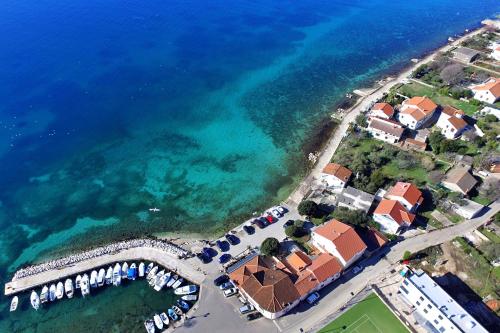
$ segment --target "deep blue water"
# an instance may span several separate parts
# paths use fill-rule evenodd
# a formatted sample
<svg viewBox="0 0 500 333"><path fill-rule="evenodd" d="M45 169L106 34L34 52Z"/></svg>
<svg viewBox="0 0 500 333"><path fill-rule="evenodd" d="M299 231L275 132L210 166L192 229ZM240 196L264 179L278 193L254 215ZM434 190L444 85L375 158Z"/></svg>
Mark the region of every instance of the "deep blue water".
<svg viewBox="0 0 500 333"><path fill-rule="evenodd" d="M213 232L270 203L286 196L304 170L305 147L319 121L328 116L345 93L408 64L409 60L443 44L449 36L479 25L480 20L500 12L500 2L491 0L393 1L372 0L278 1L249 0L213 1L190 0L178 1L17 0L0 2L0 228L0 276L5 280L19 265L75 248L132 235L167 231ZM0 308L0 331L4 324L12 332L12 320ZM162 212L154 215L148 213L149 207L160 207Z"/></svg>

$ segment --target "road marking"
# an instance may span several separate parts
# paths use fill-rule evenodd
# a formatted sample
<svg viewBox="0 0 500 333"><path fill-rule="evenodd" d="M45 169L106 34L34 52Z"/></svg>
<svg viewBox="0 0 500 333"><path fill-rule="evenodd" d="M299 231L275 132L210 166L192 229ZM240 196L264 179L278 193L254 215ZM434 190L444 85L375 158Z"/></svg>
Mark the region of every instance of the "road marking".
<svg viewBox="0 0 500 333"><path fill-rule="evenodd" d="M273 323L277 328L279 332L282 332L282 329L275 320L272 320Z"/></svg>

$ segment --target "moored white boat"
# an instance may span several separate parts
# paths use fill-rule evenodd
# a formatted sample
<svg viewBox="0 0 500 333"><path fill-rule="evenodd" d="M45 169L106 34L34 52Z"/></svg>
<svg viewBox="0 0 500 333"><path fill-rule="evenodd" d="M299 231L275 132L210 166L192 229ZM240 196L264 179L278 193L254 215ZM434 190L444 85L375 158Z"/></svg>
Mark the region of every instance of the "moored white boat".
<svg viewBox="0 0 500 333"><path fill-rule="evenodd" d="M158 314L155 314L153 318L154 322L156 326L159 330L162 330L163 326L163 322Z"/></svg>
<svg viewBox="0 0 500 333"><path fill-rule="evenodd" d="M121 281L121 267L119 263L116 263L113 270L113 285L117 286L120 285Z"/></svg>
<svg viewBox="0 0 500 333"><path fill-rule="evenodd" d="M173 309L174 308L169 308L167 311L169 317L174 321L178 320L179 319L177 315Z"/></svg>
<svg viewBox="0 0 500 333"><path fill-rule="evenodd" d="M168 272L162 276L160 280L157 284L155 284L154 288L156 291L160 291L166 284L169 280L171 276L171 272Z"/></svg>
<svg viewBox="0 0 500 333"><path fill-rule="evenodd" d="M18 303L19 301L18 296L14 296L11 301L10 308L10 312L12 312L16 310L17 309Z"/></svg>
<svg viewBox="0 0 500 333"><path fill-rule="evenodd" d="M182 310L178 307L174 305L173 307L172 305L172 308L177 315L180 316L183 314Z"/></svg>
<svg viewBox="0 0 500 333"><path fill-rule="evenodd" d="M30 302L32 306L35 310L38 310L40 304L40 300L38 294L34 291L33 290L30 296Z"/></svg>
<svg viewBox="0 0 500 333"><path fill-rule="evenodd" d="M168 326L170 321L169 318L165 312L161 312L163 313L160 313L160 317L163 322L165 326Z"/></svg>
<svg viewBox="0 0 500 333"><path fill-rule="evenodd" d="M72 280L68 278L68 279L65 280L65 291L66 295L68 298L72 298L74 294L73 284Z"/></svg>
<svg viewBox="0 0 500 333"><path fill-rule="evenodd" d="M97 278L98 274L96 270L94 270L91 272L90 279L90 285L92 288L96 288L97 286Z"/></svg>
<svg viewBox="0 0 500 333"><path fill-rule="evenodd" d="M147 319L144 323L147 333L153 333L155 332L155 328L153 320Z"/></svg>
<svg viewBox="0 0 500 333"><path fill-rule="evenodd" d="M104 268L101 268L98 273L97 278L97 285L100 287L104 285L106 272Z"/></svg>
<svg viewBox="0 0 500 333"><path fill-rule="evenodd" d="M160 271L153 279L151 279L149 284L152 286L154 286L159 283L161 279L165 273L165 270Z"/></svg>
<svg viewBox="0 0 500 333"><path fill-rule="evenodd" d="M154 265L154 263L152 262L150 263L149 263L145 270L145 275L149 275L150 271L153 269Z"/></svg>
<svg viewBox="0 0 500 333"><path fill-rule="evenodd" d="M156 274L158 270L158 266L154 266L150 271L147 276L147 280L149 281L156 276Z"/></svg>
<svg viewBox="0 0 500 333"><path fill-rule="evenodd" d="M140 277L144 277L145 271L145 266L144 262L142 262L139 264L138 271L138 276Z"/></svg>
<svg viewBox="0 0 500 333"><path fill-rule="evenodd" d="M81 280L81 292L83 297L90 294L90 289L89 278L87 274L84 274Z"/></svg>
<svg viewBox="0 0 500 333"><path fill-rule="evenodd" d="M197 292L198 288L196 285L187 285L185 286L176 288L173 292L177 295L185 295L192 294Z"/></svg>
<svg viewBox="0 0 500 333"><path fill-rule="evenodd" d="M180 287L183 282L184 281L182 277L180 278L176 281L173 283L172 288L176 289L176 288Z"/></svg>
<svg viewBox="0 0 500 333"><path fill-rule="evenodd" d="M57 283L55 295L57 299L62 299L64 295L64 286L62 282L60 281Z"/></svg>
<svg viewBox="0 0 500 333"><path fill-rule="evenodd" d="M196 301L198 296L196 295L185 295L180 298L186 301Z"/></svg>
<svg viewBox="0 0 500 333"><path fill-rule="evenodd" d="M173 277L172 276L168 282L167 281L166 287L172 287L172 285L176 282L179 277L176 273Z"/></svg>
<svg viewBox="0 0 500 333"><path fill-rule="evenodd" d="M105 281L107 285L111 284L113 280L113 269L110 265L110 267L108 267L105 278Z"/></svg>
<svg viewBox="0 0 500 333"><path fill-rule="evenodd" d="M127 262L124 262L122 266L121 277L122 279L126 279L127 278L127 274L128 270L129 267Z"/></svg>
<svg viewBox="0 0 500 333"><path fill-rule="evenodd" d="M77 275L76 279L75 280L75 289L80 289L81 281L81 277L82 279L81 275Z"/></svg>
<svg viewBox="0 0 500 333"><path fill-rule="evenodd" d="M49 290L47 286L45 285L42 289L40 296L40 302L42 303L46 303L49 299Z"/></svg>
<svg viewBox="0 0 500 333"><path fill-rule="evenodd" d="M53 284L51 284L49 290L49 299L51 302L55 300L56 286Z"/></svg>

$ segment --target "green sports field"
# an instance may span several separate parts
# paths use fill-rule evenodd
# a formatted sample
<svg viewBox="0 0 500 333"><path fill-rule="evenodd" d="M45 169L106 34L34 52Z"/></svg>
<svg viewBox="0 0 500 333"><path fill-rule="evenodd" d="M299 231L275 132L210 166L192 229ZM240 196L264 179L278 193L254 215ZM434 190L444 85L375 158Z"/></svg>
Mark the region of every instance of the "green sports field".
<svg viewBox="0 0 500 333"><path fill-rule="evenodd" d="M408 333L407 329L389 309L385 305L376 294L372 293L338 318L330 323L318 332L321 333Z"/></svg>

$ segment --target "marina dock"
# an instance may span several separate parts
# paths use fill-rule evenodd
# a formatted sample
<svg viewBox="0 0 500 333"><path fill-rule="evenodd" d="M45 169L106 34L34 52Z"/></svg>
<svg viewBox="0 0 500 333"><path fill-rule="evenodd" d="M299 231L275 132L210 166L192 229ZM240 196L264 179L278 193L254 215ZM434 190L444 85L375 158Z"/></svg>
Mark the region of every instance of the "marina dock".
<svg viewBox="0 0 500 333"><path fill-rule="evenodd" d="M5 283L5 295L8 296L35 288L42 285L76 275L82 272L88 271L117 262L136 260L141 260L154 262L175 272L200 285L205 278L202 272L196 270L180 258L188 256L188 252L167 242L143 239L116 243L84 252L37 265L32 266L18 270L11 282Z"/></svg>

